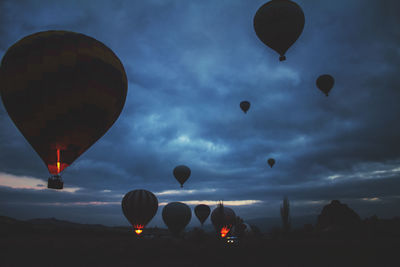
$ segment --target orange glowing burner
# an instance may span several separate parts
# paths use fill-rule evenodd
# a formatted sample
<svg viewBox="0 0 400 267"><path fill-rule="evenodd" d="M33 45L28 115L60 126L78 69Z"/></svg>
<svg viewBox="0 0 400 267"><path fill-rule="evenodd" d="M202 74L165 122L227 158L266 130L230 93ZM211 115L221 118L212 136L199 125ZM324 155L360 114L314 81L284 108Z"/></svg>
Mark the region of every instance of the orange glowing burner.
<svg viewBox="0 0 400 267"><path fill-rule="evenodd" d="M220 232L221 233L221 237L223 238L229 233L230 229L231 228L225 227L223 227Z"/></svg>
<svg viewBox="0 0 400 267"><path fill-rule="evenodd" d="M137 235L140 235L143 231L144 226L142 225L135 225L134 228L136 230L134 230Z"/></svg>
<svg viewBox="0 0 400 267"><path fill-rule="evenodd" d="M53 175L48 179L48 188L53 189L63 189L63 182L60 175L58 174L67 166L69 165L65 164L62 164L60 158L60 149L57 149L57 159L56 166L52 165L48 165L49 172Z"/></svg>

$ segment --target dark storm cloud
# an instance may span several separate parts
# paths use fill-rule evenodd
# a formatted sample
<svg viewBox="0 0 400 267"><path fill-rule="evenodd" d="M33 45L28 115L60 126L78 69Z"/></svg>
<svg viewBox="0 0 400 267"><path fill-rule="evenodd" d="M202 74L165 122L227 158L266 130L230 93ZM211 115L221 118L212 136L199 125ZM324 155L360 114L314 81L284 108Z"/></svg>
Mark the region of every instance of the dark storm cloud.
<svg viewBox="0 0 400 267"><path fill-rule="evenodd" d="M279 216L279 203L284 195L288 195L299 213L307 213L307 207L318 207L332 199L344 199L366 213L390 208L398 202L394 190L399 182L396 168L399 162L399 85L400 51L398 47L400 18L394 12L400 8L398 1L313 1L298 1L305 13L306 23L303 34L287 54L287 61L279 63L277 54L258 41L252 27L253 14L265 1L151 1L98 1L94 4L80 1L3 1L0 5L0 56L17 40L33 32L51 29L73 30L92 36L103 42L115 52L124 64L129 80L128 95L124 109L114 126L91 148L63 173L66 185L82 188L77 193L62 195L49 193L45 190L34 191L17 189L2 190L1 196L9 203L39 203L118 202L124 193L134 188L144 188L158 193L179 189L171 171L176 165L185 164L191 167L192 175L184 187L193 193L158 194L160 202L206 200L261 200L258 204L233 208L249 218L270 212ZM21 176L25 175L45 180L48 175L43 163L11 122L1 104L0 118L0 172ZM335 77L335 86L327 99L315 86L316 77L328 72ZM66 206L70 215L77 208L77 220L85 221L83 207ZM241 100L249 100L252 106L246 115L238 108ZM270 156L276 159L276 165L271 169L265 163ZM84 209L91 217L106 221L100 214ZM113 205L95 207L114 214ZM55 214L55 208L46 205L49 214ZM21 214L28 210L19 205Z"/></svg>

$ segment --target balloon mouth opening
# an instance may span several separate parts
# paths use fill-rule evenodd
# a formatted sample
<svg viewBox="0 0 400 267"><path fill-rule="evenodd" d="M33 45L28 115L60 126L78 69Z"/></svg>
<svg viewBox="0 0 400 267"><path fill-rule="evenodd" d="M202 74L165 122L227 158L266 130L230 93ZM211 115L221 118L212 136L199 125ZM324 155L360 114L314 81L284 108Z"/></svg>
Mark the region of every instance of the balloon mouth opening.
<svg viewBox="0 0 400 267"><path fill-rule="evenodd" d="M48 168L50 174L55 175L59 175L63 170L69 166L70 165L62 161L61 156L61 151L58 147L56 150L56 161L52 163L47 164L47 168Z"/></svg>
<svg viewBox="0 0 400 267"><path fill-rule="evenodd" d="M223 227L220 232L220 234L222 238L227 237L225 236L229 233L230 229L227 227Z"/></svg>
<svg viewBox="0 0 400 267"><path fill-rule="evenodd" d="M135 225L134 228L135 233L138 235L140 235L143 231L144 226L142 225Z"/></svg>
<svg viewBox="0 0 400 267"><path fill-rule="evenodd" d="M285 61L286 59L287 58L283 55L279 57L279 61Z"/></svg>

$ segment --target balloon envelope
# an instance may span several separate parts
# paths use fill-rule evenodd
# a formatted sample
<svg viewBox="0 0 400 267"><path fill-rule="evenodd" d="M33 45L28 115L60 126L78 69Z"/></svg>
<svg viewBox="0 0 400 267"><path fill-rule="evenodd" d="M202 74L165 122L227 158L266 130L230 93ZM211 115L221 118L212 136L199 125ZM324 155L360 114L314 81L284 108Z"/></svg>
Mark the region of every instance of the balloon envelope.
<svg viewBox="0 0 400 267"><path fill-rule="evenodd" d="M127 91L127 79L123 65L113 51L97 40L82 34L65 31L46 31L33 34L23 38L8 49L2 60L0 72L0 92L5 107L10 117L22 134L45 163L50 173L54 175L59 173L73 162L92 145L107 132L120 115L125 102Z"/></svg>
<svg viewBox="0 0 400 267"><path fill-rule="evenodd" d="M173 174L177 181L180 183L181 187L183 187L183 185L190 176L191 175L191 171L190 168L184 165L180 165L176 167L175 167L173 171Z"/></svg>
<svg viewBox="0 0 400 267"><path fill-rule="evenodd" d="M301 34L304 28L305 20L304 14L300 6L294 2L289 0L273 0L268 2L259 8L254 17L254 28L257 35L262 42L277 52L280 56L280 61L285 60L285 53L295 42Z"/></svg>
<svg viewBox="0 0 400 267"><path fill-rule="evenodd" d="M126 193L121 203L123 212L125 216L134 228L136 233L140 234L142 229L149 223L156 213L158 208L158 201L155 195L151 192L143 189L135 190Z"/></svg>
<svg viewBox="0 0 400 267"><path fill-rule="evenodd" d="M171 202L164 207L162 212L162 216L164 223L165 223L172 234L177 235L184 230L184 229L190 221L191 219L191 210L189 206L183 203L179 202Z"/></svg>
<svg viewBox="0 0 400 267"><path fill-rule="evenodd" d="M210 207L208 205L202 204L198 204L194 209L195 214L196 216L199 220L201 224L202 226L208 217L210 213Z"/></svg>
<svg viewBox="0 0 400 267"><path fill-rule="evenodd" d="M316 82L317 87L327 96L328 96L331 89L333 88L334 84L334 79L331 75L327 74L326 74L319 76Z"/></svg>
<svg viewBox="0 0 400 267"><path fill-rule="evenodd" d="M271 159L267 159L269 160L267 161L270 167L272 168L274 166L275 162L276 161L272 158L269 158Z"/></svg>
<svg viewBox="0 0 400 267"><path fill-rule="evenodd" d="M235 223L236 221L236 217L235 212L231 209L227 207L225 207L221 204L219 204L217 208L214 209L211 215L211 220L214 227L217 232L221 234L222 237L225 237Z"/></svg>
<svg viewBox="0 0 400 267"><path fill-rule="evenodd" d="M242 101L240 104L240 107L244 113L247 113L248 109L249 111L250 106L250 102L246 101Z"/></svg>

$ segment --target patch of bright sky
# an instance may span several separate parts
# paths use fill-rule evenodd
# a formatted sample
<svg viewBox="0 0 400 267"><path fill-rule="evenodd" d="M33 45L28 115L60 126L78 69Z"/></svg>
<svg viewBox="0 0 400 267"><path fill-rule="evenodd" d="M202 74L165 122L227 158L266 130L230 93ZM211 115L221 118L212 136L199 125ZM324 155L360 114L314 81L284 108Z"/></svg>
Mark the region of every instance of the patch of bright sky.
<svg viewBox="0 0 400 267"><path fill-rule="evenodd" d="M77 201L79 202L57 202L35 203L35 205L44 206L102 206L117 205L121 205L121 201L89 201L83 202ZM264 201L258 200L235 200L231 201L224 201L223 204L227 206L247 206L261 203ZM201 204L205 204L211 206L217 206L219 203L219 201L205 200L189 200L180 202L193 206ZM158 206L165 206L170 202L160 202Z"/></svg>
<svg viewBox="0 0 400 267"><path fill-rule="evenodd" d="M38 203L35 205L46 206L98 206L117 205L121 205L121 202L119 201L108 201L110 202L102 201L89 201L85 202L62 202L42 203Z"/></svg>
<svg viewBox="0 0 400 267"><path fill-rule="evenodd" d="M218 191L215 189L198 189L188 190L182 189L184 190L167 190L159 192L153 193L157 196L174 195L187 195L199 193L210 193Z"/></svg>
<svg viewBox="0 0 400 267"><path fill-rule="evenodd" d="M2 186L14 189L18 189L41 190L50 190L48 189L47 188L47 182L37 178L25 176L18 176L10 174L0 172L0 186ZM77 191L81 189L78 187L65 187L61 192L75 193ZM58 190L53 190L56 191Z"/></svg>
<svg viewBox="0 0 400 267"><path fill-rule="evenodd" d="M309 138L307 136L301 135L299 136L297 136L290 141L289 140L289 145L292 146L296 147L303 146L307 145L309 141Z"/></svg>
<svg viewBox="0 0 400 267"><path fill-rule="evenodd" d="M377 197L373 197L371 198L362 198L363 201L371 201L376 202L377 201L381 201L381 199Z"/></svg>
<svg viewBox="0 0 400 267"><path fill-rule="evenodd" d="M231 201L223 201L223 205L228 206L246 206L258 204L262 203L264 201L258 200L233 200ZM200 200L189 200L185 201L180 201L188 205L194 205L205 204L211 206L215 206L219 204L219 201L204 200L198 201ZM166 202L161 202L160 201L159 206L163 206L169 204Z"/></svg>
<svg viewBox="0 0 400 267"><path fill-rule="evenodd" d="M183 134L172 140L167 144L172 148L180 147L178 148L181 149L196 149L201 150L205 152L212 153L225 153L229 152L229 148L226 146L222 144L218 144L214 143L211 141L200 138L194 138L187 135Z"/></svg>
<svg viewBox="0 0 400 267"><path fill-rule="evenodd" d="M365 163L355 167L349 174L344 173L340 174L334 174L327 177L325 179L332 181L340 179L340 180L359 179L374 179L387 178L396 176L400 175L400 167L395 167L391 164L388 164L388 166L382 166L382 164L378 165L375 163L365 164Z"/></svg>
<svg viewBox="0 0 400 267"><path fill-rule="evenodd" d="M323 204L328 203L327 201L323 200L300 200L292 201L288 200L290 201L290 205L295 206L304 206L313 205L317 205L319 206Z"/></svg>

